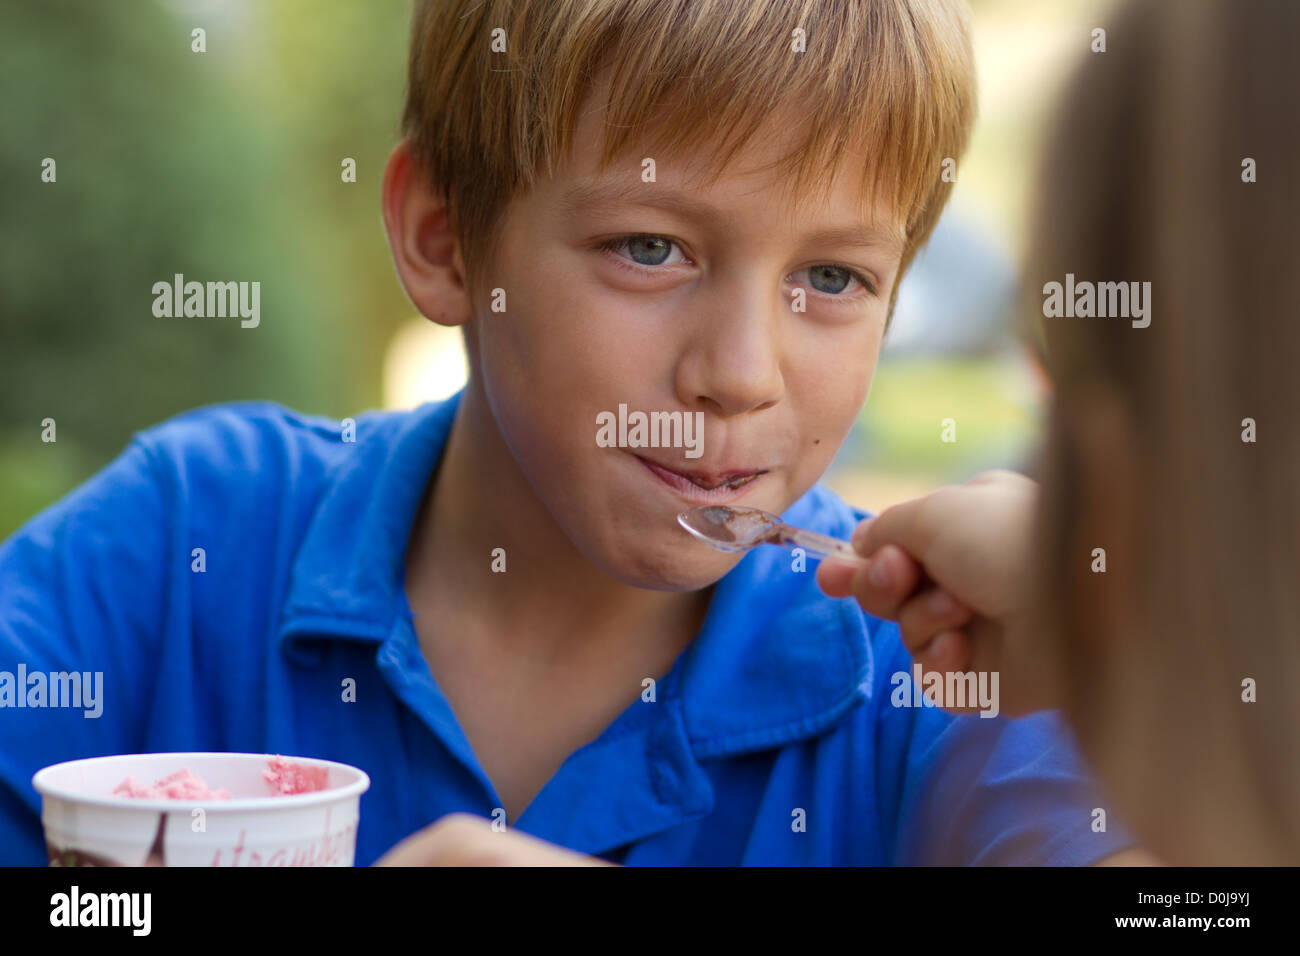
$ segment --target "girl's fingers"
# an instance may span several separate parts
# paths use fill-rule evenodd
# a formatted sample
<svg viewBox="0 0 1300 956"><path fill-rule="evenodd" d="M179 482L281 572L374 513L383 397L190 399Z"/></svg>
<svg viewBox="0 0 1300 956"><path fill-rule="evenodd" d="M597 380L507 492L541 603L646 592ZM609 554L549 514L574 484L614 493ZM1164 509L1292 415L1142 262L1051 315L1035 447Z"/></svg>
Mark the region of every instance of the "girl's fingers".
<svg viewBox="0 0 1300 956"><path fill-rule="evenodd" d="M867 557L867 566L856 570L852 580L852 592L866 612L877 617L898 621L901 608L916 589L922 578L922 568L906 552L894 545L886 545Z"/></svg>
<svg viewBox="0 0 1300 956"><path fill-rule="evenodd" d="M823 592L833 598L843 598L852 595L852 582L857 565L837 560L832 555L821 562L816 571L816 579Z"/></svg>
<svg viewBox="0 0 1300 956"><path fill-rule="evenodd" d="M922 665L922 672L936 671L943 673L964 673L970 669L971 653L970 639L963 631L951 630L939 634L918 652L917 659Z"/></svg>
<svg viewBox="0 0 1300 956"><path fill-rule="evenodd" d="M923 675L938 674L966 673L970 671L972 660L972 640L965 632L953 630L941 633L928 642L916 655L914 659L921 669ZM947 699L942 696L936 703L950 713L963 714L982 712L978 700ZM946 677L942 687L947 688Z"/></svg>
<svg viewBox="0 0 1300 956"><path fill-rule="evenodd" d="M973 616L971 609L941 588L930 587L906 601L899 612L898 619L904 644L911 653L916 653L943 632L958 629L969 623Z"/></svg>

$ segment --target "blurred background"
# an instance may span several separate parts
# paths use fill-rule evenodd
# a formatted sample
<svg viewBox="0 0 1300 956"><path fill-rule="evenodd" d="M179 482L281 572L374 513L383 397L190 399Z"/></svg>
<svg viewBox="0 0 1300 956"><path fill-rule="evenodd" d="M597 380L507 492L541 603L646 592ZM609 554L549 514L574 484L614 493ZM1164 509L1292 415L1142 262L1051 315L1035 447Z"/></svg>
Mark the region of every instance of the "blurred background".
<svg viewBox="0 0 1300 956"><path fill-rule="evenodd" d="M338 419L375 407L404 408L456 392L466 375L459 336L417 316L397 284L382 229L379 200L381 170L396 136L404 83L409 11L408 0L8 0L0 6L0 80L5 132L0 148L3 224L0 234L0 539L116 457L134 432L196 405L261 398ZM1054 96L1112 4L1110 0L973 0L981 113L946 216L907 277L865 412L825 480L847 499L872 511L986 468L1026 466L1038 433L1043 386L1010 329L1040 134ZM152 283L178 272L197 280L262 281L262 323L256 331L239 329L238 319L167 323L152 316ZM57 184L40 182L42 158L57 159ZM191 29L205 28L207 53L191 54ZM342 159L356 160L357 183L340 182ZM57 421L57 442L40 440L46 417ZM956 442L941 441L944 419L955 420Z"/></svg>

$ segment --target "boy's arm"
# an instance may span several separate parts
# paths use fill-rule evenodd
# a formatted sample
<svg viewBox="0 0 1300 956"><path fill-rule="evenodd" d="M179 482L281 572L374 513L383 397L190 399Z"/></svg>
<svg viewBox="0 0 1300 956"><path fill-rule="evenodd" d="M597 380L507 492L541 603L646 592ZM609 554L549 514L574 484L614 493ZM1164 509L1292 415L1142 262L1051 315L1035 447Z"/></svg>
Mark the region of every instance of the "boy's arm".
<svg viewBox="0 0 1300 956"><path fill-rule="evenodd" d="M833 597L854 596L867 613L899 622L902 643L912 657L903 656L904 671L910 674L913 661L920 664L924 673L972 670L989 674L1008 668L1020 678L1008 693L1008 680L1001 681L998 705L1003 714L1020 715L1055 706L1057 694L1042 673L1024 624L1030 541L1038 488L1028 477L997 470L892 508L858 525L853 546L869 560L864 570L827 560L818 570L819 583ZM1044 713L1035 720L995 730L964 722L939 732L939 748L957 752L957 763L970 762L970 753L992 755L994 739L1006 733L999 746L1003 760L1017 760L1020 752L1059 756L1037 764L1057 780L1039 785L1077 801L1088 787L1074 741L1057 713ZM1095 865L1161 865L1150 853L1133 846L1090 861ZM941 611L930 600L942 591L948 599ZM979 770L968 768L955 774L972 782ZM942 640L950 641L942 651L935 648ZM921 726L943 718L920 719Z"/></svg>
<svg viewBox="0 0 1300 956"><path fill-rule="evenodd" d="M516 830L497 831L489 819L462 812L449 814L405 839L383 855L374 865L394 867L445 866L611 866L615 865L596 857L577 853Z"/></svg>
<svg viewBox="0 0 1300 956"><path fill-rule="evenodd" d="M0 546L0 864L45 865L46 857L40 820L40 801L30 779L40 767L70 759L133 751L144 738L149 687L161 623L168 561L166 544L169 525L148 451L138 439L104 470L26 524ZM71 680L50 681L50 674L80 674L75 694Z"/></svg>
<svg viewBox="0 0 1300 956"><path fill-rule="evenodd" d="M894 632L877 645L882 674L876 679L879 704L877 736L882 755L900 770L893 805L882 806L883 820L896 823L894 863L931 865L1084 865L1132 862L1136 842L1095 788L1071 735L1058 713L1049 711L1018 719L949 714L937 707L893 706L891 675L911 673L911 660ZM901 698L910 700L910 679Z"/></svg>

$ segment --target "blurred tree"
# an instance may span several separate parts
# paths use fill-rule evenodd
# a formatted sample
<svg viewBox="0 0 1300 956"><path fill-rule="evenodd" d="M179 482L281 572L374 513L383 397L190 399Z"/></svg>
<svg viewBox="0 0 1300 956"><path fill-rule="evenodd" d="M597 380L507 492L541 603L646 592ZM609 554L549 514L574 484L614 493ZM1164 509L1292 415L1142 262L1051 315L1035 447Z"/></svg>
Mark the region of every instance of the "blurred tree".
<svg viewBox="0 0 1300 956"><path fill-rule="evenodd" d="M378 403L380 355L395 326L410 313L389 264L379 215L379 181L400 113L409 4L278 0L268 3L103 3L96 0L34 0L0 4L0 97L4 103L5 133L0 149L5 227L0 236L0 538L110 460L137 431L193 406L242 399L272 399L312 413L341 417ZM260 326L241 329L238 319L154 317L152 285L177 273L198 281L261 281ZM358 183L341 182L342 158L357 159ZM42 444L40 422L56 419L58 443ZM206 53L191 52L191 29L206 29ZM57 162L57 182L40 181L45 156Z"/></svg>

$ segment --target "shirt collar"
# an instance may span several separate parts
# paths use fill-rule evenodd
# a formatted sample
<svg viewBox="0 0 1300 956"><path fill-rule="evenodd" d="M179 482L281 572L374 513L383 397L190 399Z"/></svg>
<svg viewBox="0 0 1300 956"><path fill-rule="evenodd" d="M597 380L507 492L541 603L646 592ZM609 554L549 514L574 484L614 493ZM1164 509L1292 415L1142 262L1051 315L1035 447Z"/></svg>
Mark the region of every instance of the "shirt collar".
<svg viewBox="0 0 1300 956"><path fill-rule="evenodd" d="M381 642L386 639L400 604L397 597L404 581L404 558L411 531L428 482L444 451L463 391L442 402L426 403L409 412L364 415L356 422L356 443L342 443L343 450L327 471L324 490L292 568L280 634L281 643L310 655L300 638L343 637Z"/></svg>
<svg viewBox="0 0 1300 956"><path fill-rule="evenodd" d="M680 702L682 727L696 756L703 758L766 748L821 733L872 692L873 660L867 623L854 601L828 599L815 584L815 561L802 570L789 550L762 546L749 553L717 585L702 630L673 668L674 685L662 689ZM304 664L318 659L315 642L329 638L384 642L402 606L405 549L425 490L446 445L463 391L443 402L427 403L410 412L364 415L357 423L355 444L348 443L328 474L326 485L292 568L280 633L283 650ZM833 536L848 538L858 515L824 487L816 486L785 512L785 521Z"/></svg>

